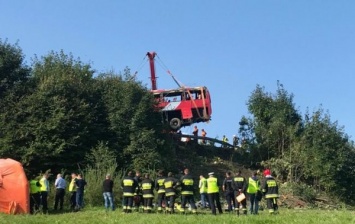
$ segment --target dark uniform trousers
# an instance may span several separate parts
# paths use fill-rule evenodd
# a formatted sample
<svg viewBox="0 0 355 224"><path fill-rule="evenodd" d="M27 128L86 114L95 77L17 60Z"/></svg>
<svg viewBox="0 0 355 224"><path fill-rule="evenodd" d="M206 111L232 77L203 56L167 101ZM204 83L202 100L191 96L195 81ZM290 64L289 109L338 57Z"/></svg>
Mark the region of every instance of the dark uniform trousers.
<svg viewBox="0 0 355 224"><path fill-rule="evenodd" d="M39 208L41 197L39 192L37 193L30 194L30 213L33 214L34 212L39 210Z"/></svg>
<svg viewBox="0 0 355 224"><path fill-rule="evenodd" d="M217 207L217 208L220 214L223 213L222 211L219 195L219 193L208 193L208 197L211 209L212 210L212 214L216 215L216 205Z"/></svg>
<svg viewBox="0 0 355 224"><path fill-rule="evenodd" d="M59 205L60 210L64 209L63 208L64 197L65 193L65 189L61 188L57 188L56 190L55 199L54 209L56 210L58 207L58 203Z"/></svg>

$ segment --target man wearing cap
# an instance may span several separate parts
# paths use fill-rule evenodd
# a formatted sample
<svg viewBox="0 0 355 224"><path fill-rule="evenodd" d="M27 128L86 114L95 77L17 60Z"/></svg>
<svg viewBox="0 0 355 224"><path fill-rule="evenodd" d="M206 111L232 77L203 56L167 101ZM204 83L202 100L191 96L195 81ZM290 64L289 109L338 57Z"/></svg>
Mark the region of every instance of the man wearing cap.
<svg viewBox="0 0 355 224"><path fill-rule="evenodd" d="M209 178L207 180L207 192L211 210L213 215L216 215L216 204L220 214L224 213L222 211L219 195L219 188L218 179L215 177L213 172L212 172L208 174L209 176Z"/></svg>
<svg viewBox="0 0 355 224"><path fill-rule="evenodd" d="M264 172L265 179L262 186L262 191L266 199L267 203L267 207L269 211L270 214L273 214L278 210L277 199L279 196L278 189L278 185L274 177L271 176L271 173L269 169L266 169Z"/></svg>

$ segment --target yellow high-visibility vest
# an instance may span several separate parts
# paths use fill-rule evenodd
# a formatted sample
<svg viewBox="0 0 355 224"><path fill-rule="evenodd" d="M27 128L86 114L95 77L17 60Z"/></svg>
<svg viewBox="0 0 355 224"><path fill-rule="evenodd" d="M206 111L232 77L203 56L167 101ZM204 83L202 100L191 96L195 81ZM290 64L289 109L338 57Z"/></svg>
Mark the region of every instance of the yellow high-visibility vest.
<svg viewBox="0 0 355 224"><path fill-rule="evenodd" d="M36 180L31 180L30 183L30 194L32 194L39 193L40 191L40 187L37 186L38 181Z"/></svg>
<svg viewBox="0 0 355 224"><path fill-rule="evenodd" d="M69 186L69 192L76 192L76 189L75 184L76 178L73 178L70 183Z"/></svg>
<svg viewBox="0 0 355 224"><path fill-rule="evenodd" d="M218 183L217 182L217 178L213 177L209 177L207 180L207 193L218 193L219 191Z"/></svg>
<svg viewBox="0 0 355 224"><path fill-rule="evenodd" d="M198 185L202 186L200 188L200 193L207 193L207 180L208 179L204 178L200 180L200 184Z"/></svg>
<svg viewBox="0 0 355 224"><path fill-rule="evenodd" d="M257 180L255 180L251 178L249 178L248 183L247 193L251 194L255 194L259 189L260 191L259 181Z"/></svg>
<svg viewBox="0 0 355 224"><path fill-rule="evenodd" d="M49 191L49 184L47 179L43 177L42 179L41 177L40 184L41 184L40 191L47 192L45 191Z"/></svg>

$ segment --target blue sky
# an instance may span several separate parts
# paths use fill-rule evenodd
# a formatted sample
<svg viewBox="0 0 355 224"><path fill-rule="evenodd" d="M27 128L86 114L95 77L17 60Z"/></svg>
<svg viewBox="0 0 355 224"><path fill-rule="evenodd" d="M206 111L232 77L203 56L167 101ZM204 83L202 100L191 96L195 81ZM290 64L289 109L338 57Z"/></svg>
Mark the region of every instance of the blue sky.
<svg viewBox="0 0 355 224"><path fill-rule="evenodd" d="M242 1L232 0L217 1L213 0L183 0L87 1L82 0L74 1L67 0L57 1L36 0L28 1L10 1L0 0L0 38L5 39L12 43L18 40L29 64L35 54L42 56L52 50L56 51L63 50L88 62L99 72L110 70L121 71L127 66L136 71L147 51L156 51L163 62L180 81L188 86L207 86L211 92L213 103L212 121L208 124L198 124L199 128L205 128L210 137L226 135L230 137L238 131L238 121L242 115L248 115L246 102L257 84L265 87L267 91L275 91L278 79L287 90L295 95L294 102L303 115L308 107L311 112L321 106L331 114L332 120L345 127L345 131L354 139L355 133L354 105L355 65L355 1L346 0L299 0L295 1L273 0L246 0ZM163 68L157 66L159 88L174 88L175 84ZM149 85L149 69L147 64L138 72L138 79ZM182 131L192 133L192 127Z"/></svg>

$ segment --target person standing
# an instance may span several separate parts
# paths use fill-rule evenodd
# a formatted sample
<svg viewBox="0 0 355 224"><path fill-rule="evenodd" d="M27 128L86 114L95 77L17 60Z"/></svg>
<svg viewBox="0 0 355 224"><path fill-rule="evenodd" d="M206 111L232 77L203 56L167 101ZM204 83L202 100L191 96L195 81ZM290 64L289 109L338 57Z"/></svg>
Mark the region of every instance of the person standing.
<svg viewBox="0 0 355 224"><path fill-rule="evenodd" d="M198 131L199 131L197 127L198 126L194 126L193 134L194 136L194 142L198 143L196 142L198 142L198 137L197 139L198 135Z"/></svg>
<svg viewBox="0 0 355 224"><path fill-rule="evenodd" d="M158 176L155 181L155 188L158 194L157 199L157 208L158 212L160 212L162 211L163 203L164 205L166 204L165 199L165 192L164 181L165 179L164 174L162 170L159 170L157 176Z"/></svg>
<svg viewBox="0 0 355 224"><path fill-rule="evenodd" d="M185 209L186 203L189 203L191 207L192 211L192 213L196 213L198 211L197 210L194 198L194 181L191 175L190 174L189 169L186 168L184 171L184 176L182 176L180 181L181 185L181 194L182 196L181 207L180 211L185 213Z"/></svg>
<svg viewBox="0 0 355 224"><path fill-rule="evenodd" d="M76 207L76 185L75 183L77 179L77 175L76 173L72 173L71 176L71 181L69 185L69 189L68 189L71 194L70 199L70 209L74 210L73 209Z"/></svg>
<svg viewBox="0 0 355 224"><path fill-rule="evenodd" d="M257 172L254 172L253 174L248 180L246 189L249 196L250 202L250 213L253 214L258 214L259 202L260 199L257 197L259 196L261 192L260 191L260 182L257 177Z"/></svg>
<svg viewBox="0 0 355 224"><path fill-rule="evenodd" d="M45 173L41 179L40 182L41 187L40 188L40 193L42 209L43 212L46 213L48 212L48 196L49 190L48 173Z"/></svg>
<svg viewBox="0 0 355 224"><path fill-rule="evenodd" d="M133 179L133 175L132 171L129 171L126 177L123 178L121 185L123 189L123 207L124 213L130 213L132 212L133 200L135 191L138 185L138 184L134 178Z"/></svg>
<svg viewBox="0 0 355 224"><path fill-rule="evenodd" d="M233 146L235 149L238 145L239 140L237 136L235 135L233 135Z"/></svg>
<svg viewBox="0 0 355 224"><path fill-rule="evenodd" d="M41 185L38 180L38 179L34 178L36 177L34 175L33 178L29 181L30 189L30 214L32 214L37 211L39 210L40 200L41 198L40 193L40 189Z"/></svg>
<svg viewBox="0 0 355 224"><path fill-rule="evenodd" d="M267 203L267 207L269 211L270 214L274 214L278 209L277 200L278 196L279 198L278 185L274 177L270 175L272 174L271 173L269 169L265 169L264 174L265 178L262 187L262 191L266 199Z"/></svg>
<svg viewBox="0 0 355 224"><path fill-rule="evenodd" d="M56 190L55 199L54 210L57 210L58 206L58 202L59 204L59 209L62 210L63 208L64 198L66 185L66 181L63 179L61 174L59 174L58 173L57 178L55 181L55 186Z"/></svg>
<svg viewBox="0 0 355 224"><path fill-rule="evenodd" d="M105 203L105 206L106 212L110 207L113 212L115 210L113 194L113 188L114 184L112 180L111 181L111 176L110 174L106 174L106 177L104 181L103 182L103 195Z"/></svg>
<svg viewBox="0 0 355 224"><path fill-rule="evenodd" d="M246 186L246 182L245 178L240 174L242 174L240 170L238 170L235 177L234 176L235 188L235 197L237 197L242 194L245 194ZM245 215L247 214L246 202L246 198L245 197L242 201L238 201L237 199L236 207L237 215L241 214L240 213L240 205L242 206L242 210Z"/></svg>
<svg viewBox="0 0 355 224"><path fill-rule="evenodd" d="M80 210L83 206L83 202L85 186L87 185L87 183L83 178L82 174L78 174L77 179L75 182L76 188L76 210Z"/></svg>
<svg viewBox="0 0 355 224"><path fill-rule="evenodd" d="M224 194L225 195L228 206L228 211L231 212L233 211L232 205L235 209L236 205L236 203L234 195L234 188L235 184L232 176L230 171L229 170L226 174L226 178L224 180L222 187Z"/></svg>
<svg viewBox="0 0 355 224"><path fill-rule="evenodd" d="M207 179L202 175L200 175L199 187L200 191L201 203L202 208L207 208L207 200L208 202L207 193Z"/></svg>
<svg viewBox="0 0 355 224"><path fill-rule="evenodd" d="M173 173L169 171L168 176L164 181L164 186L165 190L166 200L169 204L169 206L167 206L167 212L171 214L174 213L174 208L176 192L176 188L179 184L177 180L173 177Z"/></svg>
<svg viewBox="0 0 355 224"><path fill-rule="evenodd" d="M206 138L207 133L203 128L201 131L202 140L202 144L205 145L206 145L207 142L206 141L205 136Z"/></svg>
<svg viewBox="0 0 355 224"><path fill-rule="evenodd" d="M141 172L137 170L134 178L138 185L137 186L135 190L134 197L134 209L137 211L139 211L140 208L142 203L143 203L143 199L141 186L142 182Z"/></svg>
<svg viewBox="0 0 355 224"><path fill-rule="evenodd" d="M153 193L154 185L154 181L151 180L149 176L149 174L145 174L143 179L142 182L143 206L145 207L143 208L145 213L151 213L153 206L154 191Z"/></svg>
<svg viewBox="0 0 355 224"><path fill-rule="evenodd" d="M210 207L213 215L216 215L216 205L220 214L224 213L222 211L219 195L219 188L218 179L215 177L213 172L212 172L208 174L209 176L209 178L207 180L207 191Z"/></svg>

